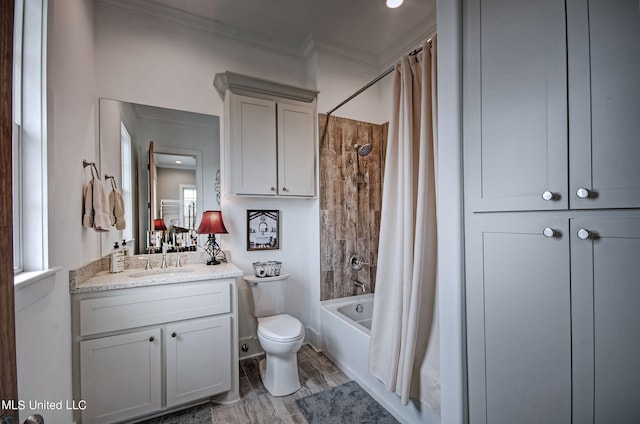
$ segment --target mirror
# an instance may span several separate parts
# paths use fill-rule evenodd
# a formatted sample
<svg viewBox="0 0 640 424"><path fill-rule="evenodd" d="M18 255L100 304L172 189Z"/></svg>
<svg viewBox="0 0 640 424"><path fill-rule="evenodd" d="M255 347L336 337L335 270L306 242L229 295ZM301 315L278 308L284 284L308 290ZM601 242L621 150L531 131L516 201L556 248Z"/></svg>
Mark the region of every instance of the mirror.
<svg viewBox="0 0 640 424"><path fill-rule="evenodd" d="M197 228L203 210L220 210L219 190L220 144L219 117L215 116L130 103L108 99L100 99L99 115L100 171L105 175L113 176L113 180L104 180L108 191L112 190L112 184L123 194L126 226L125 230L113 230L102 234L102 255L108 254L113 248L115 242L128 241L127 246L134 254L145 253L147 245L147 231L151 229L153 219L164 218L168 231L175 233L176 228L184 229Z"/></svg>

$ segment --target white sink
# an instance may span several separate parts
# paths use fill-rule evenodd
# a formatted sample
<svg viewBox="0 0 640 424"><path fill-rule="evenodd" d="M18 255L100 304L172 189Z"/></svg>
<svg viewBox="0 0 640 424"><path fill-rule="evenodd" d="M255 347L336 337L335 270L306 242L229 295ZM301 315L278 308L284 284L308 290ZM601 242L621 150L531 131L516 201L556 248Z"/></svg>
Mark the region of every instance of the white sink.
<svg viewBox="0 0 640 424"><path fill-rule="evenodd" d="M139 272L133 273L129 276L134 278L150 276L158 275L167 276L171 276L177 274L193 272L193 269L187 268L183 268L172 267L168 268L161 268L146 270Z"/></svg>

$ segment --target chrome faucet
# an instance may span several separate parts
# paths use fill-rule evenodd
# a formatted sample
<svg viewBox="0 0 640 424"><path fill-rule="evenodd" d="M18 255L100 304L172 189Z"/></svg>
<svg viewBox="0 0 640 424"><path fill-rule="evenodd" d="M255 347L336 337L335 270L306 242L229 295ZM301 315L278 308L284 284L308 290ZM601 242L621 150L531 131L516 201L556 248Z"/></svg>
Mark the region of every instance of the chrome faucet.
<svg viewBox="0 0 640 424"><path fill-rule="evenodd" d="M167 254L167 243L163 243L162 246L162 260L160 268L162 269L166 269L167 267L167 262L166 258Z"/></svg>
<svg viewBox="0 0 640 424"><path fill-rule="evenodd" d="M145 269L148 270L152 269L151 258L151 252L152 248L151 247L147 247L147 253L148 251L147 260L145 265Z"/></svg>
<svg viewBox="0 0 640 424"><path fill-rule="evenodd" d="M365 283L354 280L353 283L354 285L362 290L363 294L366 293L366 288Z"/></svg>

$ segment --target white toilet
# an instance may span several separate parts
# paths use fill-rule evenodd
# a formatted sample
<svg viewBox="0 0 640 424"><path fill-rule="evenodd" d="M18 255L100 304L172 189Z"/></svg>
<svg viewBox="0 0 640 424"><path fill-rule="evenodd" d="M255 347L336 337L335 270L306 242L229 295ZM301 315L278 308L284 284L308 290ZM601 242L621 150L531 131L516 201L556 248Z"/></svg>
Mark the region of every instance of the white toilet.
<svg viewBox="0 0 640 424"><path fill-rule="evenodd" d="M259 342L266 355L259 365L261 378L264 385L273 396L284 396L294 393L301 387L298 374L297 361L297 353L304 341L305 333L302 323L297 319L284 313L284 280L288 279L289 274L283 274L277 277L266 277L244 276L251 289L252 307L251 314L257 318L258 325L257 332Z"/></svg>

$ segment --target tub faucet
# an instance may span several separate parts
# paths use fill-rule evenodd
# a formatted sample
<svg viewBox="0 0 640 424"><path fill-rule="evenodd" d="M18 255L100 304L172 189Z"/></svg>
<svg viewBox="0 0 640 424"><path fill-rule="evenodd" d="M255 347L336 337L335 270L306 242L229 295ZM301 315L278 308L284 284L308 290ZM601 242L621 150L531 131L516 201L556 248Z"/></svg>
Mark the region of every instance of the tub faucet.
<svg viewBox="0 0 640 424"><path fill-rule="evenodd" d="M362 290L363 294L366 293L366 288L365 283L354 280L353 283L354 285Z"/></svg>

